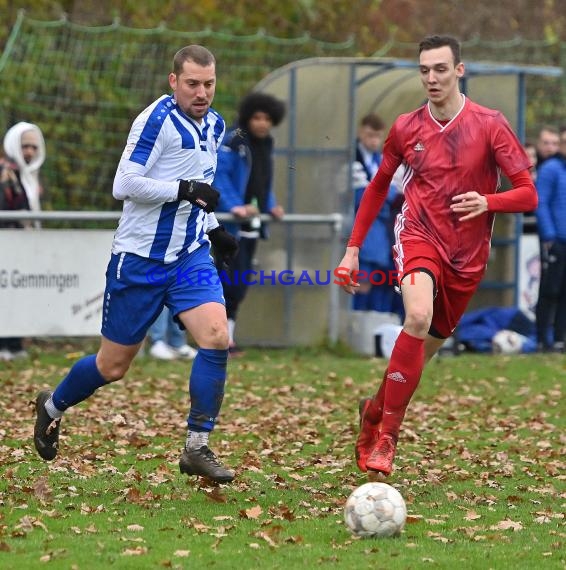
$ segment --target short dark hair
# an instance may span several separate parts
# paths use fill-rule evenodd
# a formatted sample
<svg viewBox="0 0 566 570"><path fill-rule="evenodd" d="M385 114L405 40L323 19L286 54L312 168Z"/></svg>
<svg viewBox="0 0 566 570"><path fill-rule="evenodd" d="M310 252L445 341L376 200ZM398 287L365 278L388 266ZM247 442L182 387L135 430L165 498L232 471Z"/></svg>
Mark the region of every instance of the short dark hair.
<svg viewBox="0 0 566 570"><path fill-rule="evenodd" d="M539 130L539 137L544 132L553 133L551 134L559 135L560 133L559 128L553 125L552 125L547 124L542 126Z"/></svg>
<svg viewBox="0 0 566 570"><path fill-rule="evenodd" d="M260 92L252 92L245 96L240 102L238 112L238 123L241 128L248 129L248 123L253 115L257 112L264 112L269 116L272 122L273 126L277 126L284 118L286 110L285 103L269 94Z"/></svg>
<svg viewBox="0 0 566 570"><path fill-rule="evenodd" d="M377 114L373 113L369 113L363 117L360 122L360 126L366 126L376 131L380 131L385 129L385 124L383 120Z"/></svg>
<svg viewBox="0 0 566 570"><path fill-rule="evenodd" d="M435 49L446 46L450 48L452 52L455 66L461 62L461 50L459 41L452 36L446 35L431 35L424 38L419 44L418 53L420 55L424 51Z"/></svg>
<svg viewBox="0 0 566 570"><path fill-rule="evenodd" d="M182 48L176 53L173 59L173 73L178 76L182 72L184 63L187 61L191 61L203 67L207 67L211 65L215 65L216 61L214 56L206 47L194 44Z"/></svg>

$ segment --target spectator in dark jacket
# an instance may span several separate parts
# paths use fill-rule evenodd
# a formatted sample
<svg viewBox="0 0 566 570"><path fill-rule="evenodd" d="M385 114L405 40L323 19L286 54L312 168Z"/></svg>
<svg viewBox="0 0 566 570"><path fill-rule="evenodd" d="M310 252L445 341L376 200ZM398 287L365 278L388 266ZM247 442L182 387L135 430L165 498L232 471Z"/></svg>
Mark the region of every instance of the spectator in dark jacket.
<svg viewBox="0 0 566 570"><path fill-rule="evenodd" d="M258 214L267 213L277 219L283 218L284 212L283 207L277 204L273 190L273 138L270 131L283 120L285 113L285 104L267 93L253 92L243 98L239 106L237 126L227 133L219 152L217 169L213 185L219 190L221 196L217 212L229 212L241 220L241 224L227 224L225 228L239 239L239 251L235 258L228 264L228 280L224 279L223 285L228 321L230 341L229 350L232 357L242 353L233 340L238 309L246 294L247 285L241 277L244 272L251 270L258 239L267 237L266 227L261 222Z"/></svg>
<svg viewBox="0 0 566 570"><path fill-rule="evenodd" d="M544 161L537 173L537 186L539 201L536 212L538 229L541 247L541 276L538 301L536 309L537 339L541 350L564 351L564 345L566 329L566 125L560 129L560 152Z"/></svg>

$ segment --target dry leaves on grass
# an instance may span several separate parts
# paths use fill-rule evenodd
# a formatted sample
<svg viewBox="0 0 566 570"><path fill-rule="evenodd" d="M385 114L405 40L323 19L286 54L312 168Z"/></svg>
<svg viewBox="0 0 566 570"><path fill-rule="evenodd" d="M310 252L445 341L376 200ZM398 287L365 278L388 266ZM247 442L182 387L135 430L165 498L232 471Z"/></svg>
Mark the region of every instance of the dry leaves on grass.
<svg viewBox="0 0 566 570"><path fill-rule="evenodd" d="M277 547L283 540L281 530L271 521L322 518L340 513L348 490L360 482L353 466L352 448L357 430L356 398L375 388L383 368L368 371L366 386L349 375L297 363L266 366L255 363L233 364L218 429L210 441L223 462L237 456L238 477L229 491L209 482L187 483L186 492L199 491L220 508L238 491L238 509L231 520L251 520L256 529L248 548ZM125 381L98 391L95 397L67 413L62 423L61 456L46 471L31 463L31 475L24 484L20 478L21 462L32 455L33 408L28 407L40 386L52 386L67 370L51 366L19 372L7 385L13 395L4 412L11 420L2 424L2 441L23 442L19 446L0 444L0 464L4 469L7 490L3 497L22 508L30 495L39 502L59 517L64 495L73 498L85 493L84 481L105 474L120 476L122 485L112 490L116 505L125 502L147 509L154 508L180 479L176 463L183 442L187 409L186 375L175 373L146 373L144 366L135 364ZM413 511L425 512L427 492L440 493L446 501L466 506L457 523L482 521L481 508L520 504L525 492L558 499L557 478L565 467L559 446L553 445L557 429L547 411L561 399L562 387L558 384L549 392L524 391L522 405L533 410L527 417L520 405L507 406L496 394L514 390L511 381L501 374L466 385L456 384L456 379L447 372L437 393L426 399L415 398L408 412L399 451L396 476ZM427 525L429 539L443 543L452 541L453 520L436 513L433 499L428 514L411 514L407 522ZM260 508L250 483L251 475L270 489L302 494L301 501ZM503 536L523 529L521 524L507 518L494 524L491 518L483 527L469 526L459 531L472 540L488 540L491 535ZM196 532L223 538L232 526L206 524L193 519L184 523ZM530 487L501 493L506 483L519 473L528 473ZM11 531L23 535L46 526L39 517L26 519ZM79 511L86 516L102 512L95 495L86 498ZM555 520L556 511L538 509L532 520L543 525ZM48 476L68 478L70 483L53 493ZM144 556L148 551L143 545L124 549L124 556ZM465 492L445 491L447 483L469 483ZM134 451L135 465L125 471L121 459ZM127 531L142 533L142 524L130 524ZM214 522L230 521L230 517L218 516ZM300 544L301 536L285 540Z"/></svg>

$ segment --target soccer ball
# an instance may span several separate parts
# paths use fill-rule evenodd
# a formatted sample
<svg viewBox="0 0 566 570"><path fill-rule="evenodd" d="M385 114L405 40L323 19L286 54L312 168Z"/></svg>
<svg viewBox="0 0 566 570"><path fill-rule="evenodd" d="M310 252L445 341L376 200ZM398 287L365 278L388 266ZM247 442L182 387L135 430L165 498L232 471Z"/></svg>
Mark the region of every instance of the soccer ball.
<svg viewBox="0 0 566 570"><path fill-rule="evenodd" d="M401 494L394 488L386 483L378 482L368 482L355 489L347 499L344 510L345 523L354 535L365 538L374 537L390 537L399 536L405 524L407 515L405 502Z"/></svg>
<svg viewBox="0 0 566 570"><path fill-rule="evenodd" d="M512 330L503 329L498 331L492 338L492 349L495 354L517 354L521 352L524 343L526 339L524 336Z"/></svg>

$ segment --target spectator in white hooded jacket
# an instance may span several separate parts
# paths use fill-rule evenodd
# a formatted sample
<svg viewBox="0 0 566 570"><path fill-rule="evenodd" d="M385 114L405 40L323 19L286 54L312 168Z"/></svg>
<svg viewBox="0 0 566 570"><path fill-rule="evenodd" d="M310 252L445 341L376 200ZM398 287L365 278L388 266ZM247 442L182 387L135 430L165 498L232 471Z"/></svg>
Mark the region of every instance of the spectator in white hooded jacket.
<svg viewBox="0 0 566 570"><path fill-rule="evenodd" d="M37 125L26 122L19 122L10 128L5 135L3 143L4 149L4 157L0 159L0 210L26 210L37 211L41 209L40 201L43 190L40 180L40 169L45 159L45 142L41 131ZM10 360L27 356L21 338L0 338L0 360ZM0 227L14 227L18 228L39 227L39 222L19 221L13 222L0 222Z"/></svg>

